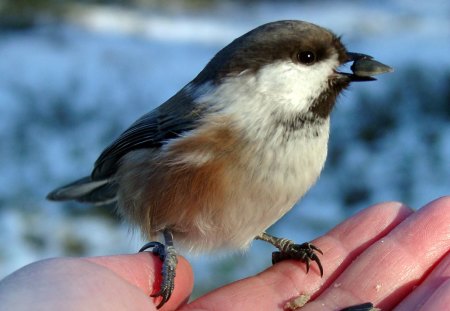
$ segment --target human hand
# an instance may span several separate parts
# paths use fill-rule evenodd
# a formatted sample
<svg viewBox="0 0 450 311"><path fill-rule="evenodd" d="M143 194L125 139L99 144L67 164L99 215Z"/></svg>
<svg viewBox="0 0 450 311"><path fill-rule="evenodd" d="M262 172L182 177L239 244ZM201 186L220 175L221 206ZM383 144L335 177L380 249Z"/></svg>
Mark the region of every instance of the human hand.
<svg viewBox="0 0 450 311"><path fill-rule="evenodd" d="M322 249L324 253L321 260L325 269L323 279L319 276L316 267L312 267L309 274L305 274L305 264L290 260L281 262L257 275L230 284L205 295L188 304L187 300L193 288L193 277L191 269L186 260L180 257L175 282L175 292L161 310L281 310L287 302L300 295L312 296L311 301L301 310L337 310L352 305L370 301L383 310L389 310L397 306L395 310L445 310L450 303L450 197L435 200L415 213L399 203L383 203L368 208L347 220L313 243ZM140 254L73 259L64 258L41 261L22 268L0 282L0 306L7 310L156 310L157 299L149 298L149 294L158 290L161 264L158 258L148 253Z"/></svg>
<svg viewBox="0 0 450 311"><path fill-rule="evenodd" d="M321 258L325 273L321 279L317 267L313 264L309 273L305 273L306 268L303 263L290 260L278 263L259 274L233 283L218 289L184 306L183 311L194 310L282 310L286 303L301 295L311 296L311 300L300 311L337 310L353 305L371 301L376 307L386 310L448 310L450 302L450 197L444 197L428 204L416 212L398 203L384 203L375 205L368 208L340 224L328 233L312 242L322 250L324 254Z"/></svg>

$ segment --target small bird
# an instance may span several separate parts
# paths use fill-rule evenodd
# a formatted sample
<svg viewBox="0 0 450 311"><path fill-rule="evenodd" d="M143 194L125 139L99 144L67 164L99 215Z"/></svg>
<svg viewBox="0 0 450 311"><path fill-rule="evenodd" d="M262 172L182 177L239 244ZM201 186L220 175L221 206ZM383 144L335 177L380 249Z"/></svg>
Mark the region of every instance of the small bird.
<svg viewBox="0 0 450 311"><path fill-rule="evenodd" d="M272 256L273 264L289 258L305 262L309 271L310 261L316 262L322 276L323 269L318 256L320 249L310 243L296 244L292 241L267 234L266 230L292 208L317 180L326 161L331 112L338 96L353 81L374 81L373 75L393 71L390 67L378 62L368 55L348 52L339 38L327 29L303 21L285 20L262 25L236 39L217 53L201 72L177 93L157 108L138 119L101 153L90 175L53 191L47 197L51 200L72 200L97 204L116 203L119 214L134 227L138 227L147 239L155 241L162 235L162 242L149 242L141 250L152 249L162 260L162 283L159 291L151 296L161 298L158 308L168 301L173 290L177 255L176 246L192 252L210 252L220 249L245 249L256 239L267 241L279 249ZM351 73L337 71L339 66L352 61Z"/></svg>

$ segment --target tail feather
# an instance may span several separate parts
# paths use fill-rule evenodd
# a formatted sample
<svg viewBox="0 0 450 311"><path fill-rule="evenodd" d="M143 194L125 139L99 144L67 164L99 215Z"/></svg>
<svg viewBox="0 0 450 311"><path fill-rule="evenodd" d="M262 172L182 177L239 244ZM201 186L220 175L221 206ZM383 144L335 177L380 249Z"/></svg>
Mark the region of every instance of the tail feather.
<svg viewBox="0 0 450 311"><path fill-rule="evenodd" d="M109 204L116 201L116 197L118 185L115 183L108 180L92 181L90 177L88 176L54 190L47 195L47 199L54 201L58 201L75 200L81 202L90 203L98 205Z"/></svg>

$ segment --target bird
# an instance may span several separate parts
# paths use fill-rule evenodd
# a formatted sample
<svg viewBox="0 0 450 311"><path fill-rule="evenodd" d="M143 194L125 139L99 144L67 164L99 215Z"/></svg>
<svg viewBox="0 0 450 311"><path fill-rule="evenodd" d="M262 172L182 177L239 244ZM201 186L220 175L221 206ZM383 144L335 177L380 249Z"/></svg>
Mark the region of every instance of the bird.
<svg viewBox="0 0 450 311"><path fill-rule="evenodd" d="M194 253L247 249L254 240L262 240L270 243L279 249L271 255L273 264L288 259L296 259L306 263L308 272L311 261L316 263L322 276L323 270L319 257L323 252L311 243L296 244L290 240L269 235L266 230L289 211L316 182L326 161L330 127L330 115L340 93L353 82L371 81L376 80L373 75L390 72L392 68L365 54L348 52L340 38L331 31L311 23L295 20L281 20L262 25L240 36L217 53L191 82L158 107L139 118L102 152L96 161L90 175L50 192L46 198L56 201L72 200L94 204L116 204L118 213L133 227L139 228L145 238L151 241L142 247L141 251L149 249L162 259L162 280L159 291L151 295L160 299L159 308L168 301L173 291L178 249ZM352 62L351 72L340 71L338 67Z"/></svg>

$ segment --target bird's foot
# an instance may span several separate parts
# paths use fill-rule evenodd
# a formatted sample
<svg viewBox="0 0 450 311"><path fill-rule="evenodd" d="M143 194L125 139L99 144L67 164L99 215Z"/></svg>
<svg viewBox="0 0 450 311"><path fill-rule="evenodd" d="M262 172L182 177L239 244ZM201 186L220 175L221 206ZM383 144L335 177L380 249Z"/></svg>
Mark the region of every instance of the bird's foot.
<svg viewBox="0 0 450 311"><path fill-rule="evenodd" d="M311 260L312 261L316 262L320 271L320 275L323 276L323 268L320 260L317 253L323 254L323 252L317 247L312 244L307 242L302 244L296 244L291 242L282 250L272 253L272 263L275 264L281 261L289 259L293 259L301 261L306 264L306 270L308 274L310 267Z"/></svg>
<svg viewBox="0 0 450 311"><path fill-rule="evenodd" d="M173 292L174 288L176 271L176 267L178 262L177 257L177 253L173 245L165 245L159 242L149 242L142 247L138 252L142 252L148 249L151 249L152 253L158 256L162 262L162 266L161 273L162 279L159 291L151 295L151 297L161 297L161 300L158 305L157 309L161 308L170 298Z"/></svg>
<svg viewBox="0 0 450 311"><path fill-rule="evenodd" d="M298 260L304 262L306 265L307 274L309 272L311 260L317 264L320 271L320 275L323 276L323 268L320 260L317 253L324 254L319 248L314 245L310 243L296 244L292 241L287 239L279 238L269 235L267 233L263 233L256 238L270 243L280 250L272 253L272 263L275 264L279 262L284 260L291 259Z"/></svg>
<svg viewBox="0 0 450 311"><path fill-rule="evenodd" d="M311 261L316 263L320 271L320 275L323 276L323 268L320 260L318 256L318 253L323 255L323 253L319 248L312 244L307 242L302 244L296 244L291 240L275 237L264 232L255 238L256 239L266 241L280 250L272 253L272 263L275 264L283 260L292 259L301 261L305 263L307 273L309 272ZM290 310L295 310L301 307L307 303L310 297L304 294L285 304L285 309ZM380 311L380 309L374 307L372 303L365 303L361 304L355 305L341 309L340 311Z"/></svg>

